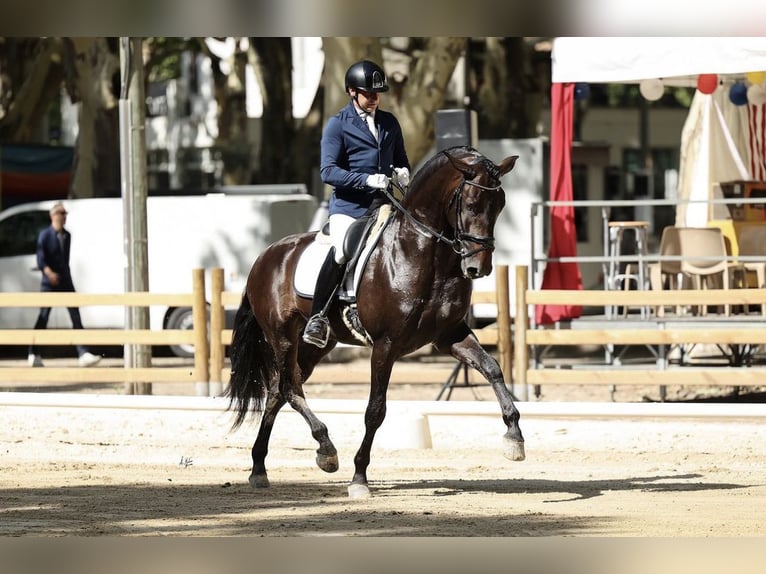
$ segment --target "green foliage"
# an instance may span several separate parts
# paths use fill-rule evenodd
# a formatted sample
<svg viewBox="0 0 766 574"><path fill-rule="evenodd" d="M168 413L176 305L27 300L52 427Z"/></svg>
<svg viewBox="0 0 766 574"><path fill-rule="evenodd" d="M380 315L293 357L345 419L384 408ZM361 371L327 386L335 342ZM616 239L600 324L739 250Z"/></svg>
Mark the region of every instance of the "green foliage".
<svg viewBox="0 0 766 574"><path fill-rule="evenodd" d="M181 74L181 55L183 51L190 50L200 51L200 44L203 40L199 38L153 37L145 40L150 56L145 68L146 80L150 82L156 82L179 78Z"/></svg>

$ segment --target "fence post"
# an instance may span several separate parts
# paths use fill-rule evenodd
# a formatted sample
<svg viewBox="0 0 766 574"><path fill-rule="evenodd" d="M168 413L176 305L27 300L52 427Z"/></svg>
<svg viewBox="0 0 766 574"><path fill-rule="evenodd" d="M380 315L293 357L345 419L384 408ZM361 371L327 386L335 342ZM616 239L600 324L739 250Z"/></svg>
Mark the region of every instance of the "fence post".
<svg viewBox="0 0 766 574"><path fill-rule="evenodd" d="M224 346L222 342L222 331L225 325L224 316L224 310L222 302L222 294L224 287L224 277L222 268L213 268L211 274L211 300L210 323L210 384L209 391L211 396L219 396L222 392L222 380L221 376L224 360Z"/></svg>
<svg viewBox="0 0 766 574"><path fill-rule="evenodd" d="M194 369L196 396L208 396L209 390L209 358L207 328L207 312L205 294L205 280L204 269L193 269L193 307L194 353Z"/></svg>
<svg viewBox="0 0 766 574"><path fill-rule="evenodd" d="M511 333L511 326L509 292L509 271L508 266L503 265L496 268L496 293L497 315L498 342L497 340L499 362L503 373L506 385L510 387L513 383L513 351Z"/></svg>
<svg viewBox="0 0 766 574"><path fill-rule="evenodd" d="M516 372L514 388L518 388L517 398L524 401L528 400L527 372L529 361L529 353L526 338L529 320L526 299L526 293L528 282L528 266L516 266L516 307L514 337L515 335L514 347Z"/></svg>

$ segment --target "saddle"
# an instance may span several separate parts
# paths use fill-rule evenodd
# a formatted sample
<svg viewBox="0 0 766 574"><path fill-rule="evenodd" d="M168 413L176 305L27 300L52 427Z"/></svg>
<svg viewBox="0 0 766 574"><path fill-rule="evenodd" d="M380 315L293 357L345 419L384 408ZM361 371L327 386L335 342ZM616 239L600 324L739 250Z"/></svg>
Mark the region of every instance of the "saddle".
<svg viewBox="0 0 766 574"><path fill-rule="evenodd" d="M370 234L372 227L376 222L376 213L367 214L359 218L351 224L346 233L343 244L343 251L347 264L345 276L356 267L356 264L364 248L366 239ZM329 221L326 221L318 233L315 241L329 245L330 241L329 228Z"/></svg>
<svg viewBox="0 0 766 574"><path fill-rule="evenodd" d="M372 344L356 314L356 292L363 270L391 215L391 205L385 204L376 210L356 220L349 228L345 237L343 247L347 262L346 270L335 298L344 303L342 315L349 330L364 344ZM300 256L295 272L294 287L297 294L302 297L312 298L319 271L331 247L329 235L329 226L326 222L317 233L314 241L310 243Z"/></svg>

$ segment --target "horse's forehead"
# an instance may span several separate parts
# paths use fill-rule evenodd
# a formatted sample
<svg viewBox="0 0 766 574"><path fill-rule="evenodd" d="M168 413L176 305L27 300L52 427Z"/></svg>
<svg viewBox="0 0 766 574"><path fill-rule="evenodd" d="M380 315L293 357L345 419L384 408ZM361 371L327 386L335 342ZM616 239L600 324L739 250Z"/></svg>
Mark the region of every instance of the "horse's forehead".
<svg viewBox="0 0 766 574"><path fill-rule="evenodd" d="M473 167L478 168L482 173L477 173L477 176L485 175L495 181L499 181L501 176L500 171L500 167L487 158L481 155L475 155L470 163Z"/></svg>
<svg viewBox="0 0 766 574"><path fill-rule="evenodd" d="M482 158L473 166L476 170L473 180L488 186L499 186L501 182L501 177L500 168L486 158Z"/></svg>
<svg viewBox="0 0 766 574"><path fill-rule="evenodd" d="M501 176L500 167L493 162L485 158L482 162L486 170L489 177L495 181L499 181Z"/></svg>

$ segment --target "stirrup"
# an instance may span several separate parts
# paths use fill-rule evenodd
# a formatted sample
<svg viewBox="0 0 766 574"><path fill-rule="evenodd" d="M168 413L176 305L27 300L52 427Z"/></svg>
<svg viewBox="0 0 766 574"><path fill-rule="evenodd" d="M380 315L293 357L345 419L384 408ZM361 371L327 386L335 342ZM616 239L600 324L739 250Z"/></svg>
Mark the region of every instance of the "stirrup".
<svg viewBox="0 0 766 574"><path fill-rule="evenodd" d="M316 314L310 318L304 330L303 337L303 341L319 348L326 348L329 338L330 326L329 321L326 317L320 314Z"/></svg>

